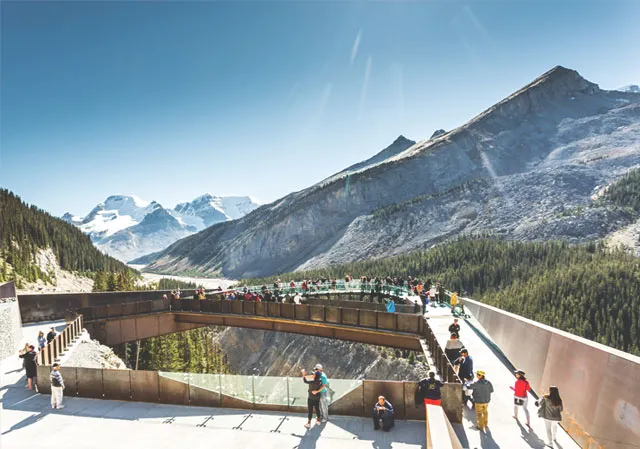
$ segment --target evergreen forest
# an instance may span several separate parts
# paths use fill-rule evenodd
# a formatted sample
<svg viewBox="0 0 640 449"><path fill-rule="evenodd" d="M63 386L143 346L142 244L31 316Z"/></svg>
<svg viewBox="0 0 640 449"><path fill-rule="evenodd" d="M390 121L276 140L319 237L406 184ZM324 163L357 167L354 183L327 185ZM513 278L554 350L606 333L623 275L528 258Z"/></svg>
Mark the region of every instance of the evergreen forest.
<svg viewBox="0 0 640 449"><path fill-rule="evenodd" d="M454 242L389 258L364 261L243 281L247 286L273 281L279 277L287 279L343 278L347 273L355 277L368 276L417 277L428 284L440 281L448 289L466 293L471 298L633 354L640 355L640 260L622 251L611 251L600 244L572 245L561 241L538 242L512 242L486 238L462 238Z"/></svg>
<svg viewBox="0 0 640 449"><path fill-rule="evenodd" d="M36 263L37 250L51 248L61 269L90 276L99 270L110 271L127 271L133 276L135 272L123 263L99 251L92 243L89 237L81 232L78 228L34 206L28 205L13 193L5 189L0 189L0 282L15 280L17 287L21 288L23 281L33 282L39 279L51 283L55 281L46 270L42 270Z"/></svg>

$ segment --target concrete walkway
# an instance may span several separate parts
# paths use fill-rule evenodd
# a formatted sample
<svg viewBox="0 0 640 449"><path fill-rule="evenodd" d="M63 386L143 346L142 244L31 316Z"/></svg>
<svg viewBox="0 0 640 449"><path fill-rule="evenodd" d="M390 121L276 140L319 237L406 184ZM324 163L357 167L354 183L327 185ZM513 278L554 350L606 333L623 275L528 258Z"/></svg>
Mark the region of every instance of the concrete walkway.
<svg viewBox="0 0 640 449"><path fill-rule="evenodd" d="M0 449L49 449L53 447L108 448L184 448L193 449L217 447L227 449L236 449L252 447L263 449L275 448L308 449L416 449L425 447L425 422L398 420L392 432L374 431L370 419L332 416L328 423L308 430L303 427L307 417L300 414L183 406L65 397L65 409L57 410L50 409L50 396L29 391L24 388L26 382L20 358L6 359L1 365ZM25 340L33 339L40 328L49 328L52 324L25 327Z"/></svg>
<svg viewBox="0 0 640 449"><path fill-rule="evenodd" d="M541 449L545 447L546 433L544 421L537 416L537 408L534 403L536 399L530 395L528 406L531 417L532 430L527 428L523 410L519 410L519 422L513 418L513 391L509 388L515 384L515 378L506 360L494 351L469 324L483 332L479 323L473 317L467 320L460 319L460 339L468 350L474 362L474 371L485 370L486 378L492 383L494 390L489 407L489 431L485 434L471 428L477 423L474 408L464 407L463 424L454 424L455 430L464 448L482 449ZM449 337L448 327L454 319L449 308L428 306L429 323L440 343L444 346ZM557 443L553 446L558 449L579 449L579 445L559 426L557 437ZM526 352L526 342L522 342L522 350Z"/></svg>

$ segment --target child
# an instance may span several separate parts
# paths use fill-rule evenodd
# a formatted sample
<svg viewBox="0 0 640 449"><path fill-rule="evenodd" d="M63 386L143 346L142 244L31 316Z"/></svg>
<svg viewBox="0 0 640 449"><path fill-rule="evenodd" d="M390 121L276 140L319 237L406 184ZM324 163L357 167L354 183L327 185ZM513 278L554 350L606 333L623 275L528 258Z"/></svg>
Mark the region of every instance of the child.
<svg viewBox="0 0 640 449"><path fill-rule="evenodd" d="M64 381L59 371L60 367L59 363L54 363L50 374L51 388L51 405L53 409L61 409L65 407L62 404L63 399Z"/></svg>

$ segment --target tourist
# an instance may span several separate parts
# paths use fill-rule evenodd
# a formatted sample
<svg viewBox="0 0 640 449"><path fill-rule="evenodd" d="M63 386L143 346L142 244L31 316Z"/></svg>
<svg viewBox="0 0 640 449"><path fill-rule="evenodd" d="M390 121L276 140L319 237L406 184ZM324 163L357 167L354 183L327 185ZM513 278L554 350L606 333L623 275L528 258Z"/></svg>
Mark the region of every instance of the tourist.
<svg viewBox="0 0 640 449"><path fill-rule="evenodd" d="M19 357L23 359L23 365L25 369L26 373L27 382L27 388L32 391L35 387L35 379L37 375L37 354L35 350L35 346L29 344L25 346L25 349L20 350Z"/></svg>
<svg viewBox="0 0 640 449"><path fill-rule="evenodd" d="M459 368L457 372L458 376L463 382L467 381L471 381L473 378L473 360L465 347L460 350L460 357L453 364Z"/></svg>
<svg viewBox="0 0 640 449"><path fill-rule="evenodd" d="M310 380L306 375L306 369L301 370L303 380L308 386L308 421L305 425L306 428L310 428L314 408L316 412L316 423L320 425L321 421L320 402L322 385L320 373L315 371Z"/></svg>
<svg viewBox="0 0 640 449"><path fill-rule="evenodd" d="M548 394L544 395L541 400L536 402L536 406L539 406L538 416L544 420L547 434L547 446L553 447L553 442L556 441L557 428L558 424L562 419L563 403L559 393L558 387L552 385L549 389Z"/></svg>
<svg viewBox="0 0 640 449"><path fill-rule="evenodd" d="M449 327L448 329L450 334L455 334L457 338L459 338L460 326L458 323L458 318L454 318L453 322Z"/></svg>
<svg viewBox="0 0 640 449"><path fill-rule="evenodd" d="M428 293L429 293L429 299L431 304L435 304L436 300L436 291L437 293L436 286L434 285L432 285Z"/></svg>
<svg viewBox="0 0 640 449"><path fill-rule="evenodd" d="M54 363L52 366L52 370L50 374L51 388L51 405L53 409L61 409L65 407L62 405L63 399L63 391L65 387L63 378L59 371L60 367L59 363Z"/></svg>
<svg viewBox="0 0 640 449"><path fill-rule="evenodd" d="M43 331L39 331L37 339L38 343L38 346L39 350L43 350L47 343L47 341Z"/></svg>
<svg viewBox="0 0 640 449"><path fill-rule="evenodd" d="M384 300L386 308L386 311L392 313L396 312L395 302L391 299L389 298L385 298Z"/></svg>
<svg viewBox="0 0 640 449"><path fill-rule="evenodd" d="M53 326L50 330L46 337L47 341L47 344L51 343L51 341L55 338L57 334Z"/></svg>
<svg viewBox="0 0 640 449"><path fill-rule="evenodd" d="M444 384L440 380L436 379L435 372L430 371L428 375L429 377L418 382L417 395L423 399L418 402L424 402L424 405L436 405L441 406L441 388Z"/></svg>
<svg viewBox="0 0 640 449"><path fill-rule="evenodd" d="M457 292L453 292L450 297L450 302L452 314L454 311L457 305L458 301L458 294Z"/></svg>
<svg viewBox="0 0 640 449"><path fill-rule="evenodd" d="M329 415L329 397L328 399L329 382L327 377L323 370L322 364L316 364L314 368L317 373L319 373L322 386L320 392L321 392L320 401L320 408L321 418L322 422L327 422Z"/></svg>
<svg viewBox="0 0 640 449"><path fill-rule="evenodd" d="M488 427L488 406L491 399L491 394L494 390L490 381L486 380L484 371L479 370L477 373L477 380L474 382L465 386L466 390L471 390L473 395L473 399L475 406L478 430L483 431Z"/></svg>
<svg viewBox="0 0 640 449"><path fill-rule="evenodd" d="M443 303L444 303L445 291L444 287L438 282L437 283L437 292L436 290L437 297L437 301Z"/></svg>
<svg viewBox="0 0 640 449"><path fill-rule="evenodd" d="M453 363L460 358L461 351L464 347L463 343L458 339L458 335L455 333L451 333L450 338L447 342L445 346L445 353L450 362Z"/></svg>
<svg viewBox="0 0 640 449"><path fill-rule="evenodd" d="M394 410L392 405L386 400L384 396L379 396L378 400L375 404L373 408L373 414L374 430L378 430L382 427L383 431L389 431L394 425Z"/></svg>
<svg viewBox="0 0 640 449"><path fill-rule="evenodd" d="M525 372L521 370L517 370L515 373L516 379L515 386L510 388L514 391L514 413L513 418L518 420L518 411L519 407L523 407L526 420L527 427L530 427L530 415L527 407L528 401L528 393L531 389L530 385L525 376Z"/></svg>

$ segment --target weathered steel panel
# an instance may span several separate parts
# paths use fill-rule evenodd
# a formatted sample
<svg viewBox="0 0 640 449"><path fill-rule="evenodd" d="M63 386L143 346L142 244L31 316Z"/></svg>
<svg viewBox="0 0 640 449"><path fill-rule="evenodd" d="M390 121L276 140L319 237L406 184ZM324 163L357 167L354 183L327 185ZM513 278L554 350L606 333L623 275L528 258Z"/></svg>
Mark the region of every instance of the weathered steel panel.
<svg viewBox="0 0 640 449"><path fill-rule="evenodd" d="M138 313L141 314L151 313L152 309L152 301L143 301L138 303Z"/></svg>
<svg viewBox="0 0 640 449"><path fill-rule="evenodd" d="M250 301L244 301L243 303L242 301L243 307L242 313L246 315L255 315L255 304L257 303Z"/></svg>
<svg viewBox="0 0 640 449"><path fill-rule="evenodd" d="M131 389L130 370L103 369L102 380L105 399L116 400L131 400Z"/></svg>
<svg viewBox="0 0 640 449"><path fill-rule="evenodd" d="M195 406L218 407L221 405L221 400L220 393L191 385L188 386L189 390L189 395L190 405Z"/></svg>
<svg viewBox="0 0 640 449"><path fill-rule="evenodd" d="M155 315L153 316L139 316L135 318L136 322L136 339L143 339L148 338L159 335L159 316Z"/></svg>
<svg viewBox="0 0 640 449"><path fill-rule="evenodd" d="M161 298L162 299L156 299L151 301L151 311L153 312L157 312L165 310L169 310L169 305L170 301L169 300L165 300Z"/></svg>
<svg viewBox="0 0 640 449"><path fill-rule="evenodd" d="M214 312L213 311L214 305L214 301L212 300L206 300L201 302L201 312L210 313Z"/></svg>
<svg viewBox="0 0 640 449"><path fill-rule="evenodd" d="M181 311L182 309L182 300L174 299L170 299L171 306L171 310L174 311Z"/></svg>
<svg viewBox="0 0 640 449"><path fill-rule="evenodd" d="M125 318L121 319L121 323L120 332L122 342L127 342L136 340L137 338L136 322L138 317L134 316L129 317L131 318Z"/></svg>
<svg viewBox="0 0 640 449"><path fill-rule="evenodd" d="M123 304L112 304L107 306L107 316L110 317L119 317L123 315Z"/></svg>
<svg viewBox="0 0 640 449"><path fill-rule="evenodd" d="M281 311L282 317L290 319L295 319L295 304L291 304L283 303L285 304L281 304Z"/></svg>
<svg viewBox="0 0 640 449"><path fill-rule="evenodd" d="M364 327L373 328L375 329L377 326L377 316L376 318L377 312L374 310L360 310L359 315L360 326Z"/></svg>
<svg viewBox="0 0 640 449"><path fill-rule="evenodd" d="M240 301L238 300L222 300L221 303L221 313L231 313L232 308L232 304L237 301Z"/></svg>
<svg viewBox="0 0 640 449"><path fill-rule="evenodd" d="M177 331L177 327L176 322L175 315L170 313L166 313L158 315L158 325L159 335L163 335L175 332Z"/></svg>
<svg viewBox="0 0 640 449"><path fill-rule="evenodd" d="M347 393L334 402L329 405L329 414L355 416L371 416L365 410L363 401L364 397L364 388L362 383L361 383L351 391Z"/></svg>
<svg viewBox="0 0 640 449"><path fill-rule="evenodd" d="M443 409L448 418L451 423L461 423L463 411L460 405L460 401L462 397L462 384L458 383L446 383L441 389L441 397L442 395L441 404Z"/></svg>
<svg viewBox="0 0 640 449"><path fill-rule="evenodd" d="M394 413L395 419L405 419L405 410L404 389L403 382L397 381L377 381L363 380L364 394L364 409L372 414L374 405L377 401L380 395L384 396L391 404L394 408Z"/></svg>
<svg viewBox="0 0 640 449"><path fill-rule="evenodd" d="M77 389L77 394L81 397L102 399L103 395L103 388L102 369L76 367Z"/></svg>
<svg viewBox="0 0 640 449"><path fill-rule="evenodd" d="M70 367L60 366L60 372L63 378L65 386L64 395L72 397L73 396L77 396L77 388L76 367Z"/></svg>
<svg viewBox="0 0 640 449"><path fill-rule="evenodd" d="M121 320L117 319L105 321L106 329L107 345L110 346L121 343L123 341L121 335Z"/></svg>
<svg viewBox="0 0 640 449"><path fill-rule="evenodd" d="M271 317L280 317L281 315L281 309L282 303L267 303L267 315Z"/></svg>
<svg viewBox="0 0 640 449"><path fill-rule="evenodd" d="M38 365L37 368L37 373L36 383L38 390L39 394L51 394L50 373L50 367L46 366Z"/></svg>
<svg viewBox="0 0 640 449"><path fill-rule="evenodd" d="M568 414L563 421L563 427L578 441L586 439L590 447L601 447L592 443L596 442L608 448L608 441L617 441L623 447L630 447L640 441L640 391L640 368L634 367L629 360L610 354L604 370L603 380L600 386L594 421L588 432L592 435L597 435L596 440L585 435L587 433L584 429L573 424Z"/></svg>
<svg viewBox="0 0 640 449"><path fill-rule="evenodd" d="M235 300L229 302L230 308L230 313L238 314L242 314L243 308L243 301Z"/></svg>
<svg viewBox="0 0 640 449"><path fill-rule="evenodd" d="M191 298L192 299L187 299L185 300L186 308L182 310L186 310L195 312L199 312L201 307L201 302L199 299L195 299Z"/></svg>
<svg viewBox="0 0 640 449"><path fill-rule="evenodd" d="M298 320L309 320L310 318L310 312L309 305L303 304L296 304L295 306L294 304L294 309L295 319Z"/></svg>
<svg viewBox="0 0 640 449"><path fill-rule="evenodd" d="M95 306L97 307L93 307L93 311L92 314L94 319L101 319L106 318L108 317L108 313L107 306Z"/></svg>
<svg viewBox="0 0 640 449"><path fill-rule="evenodd" d="M159 391L158 372L154 371L142 371L130 370L131 393L132 401L149 402L159 402Z"/></svg>
<svg viewBox="0 0 640 449"><path fill-rule="evenodd" d="M404 398L406 419L420 420L424 421L426 419L425 412L425 408L423 403L416 404L415 399L415 394L417 390L417 382L404 381Z"/></svg>
<svg viewBox="0 0 640 449"><path fill-rule="evenodd" d="M378 328L380 329L395 330L395 313L383 312L378 312Z"/></svg>
<svg viewBox="0 0 640 449"><path fill-rule="evenodd" d="M339 324L340 322L340 310L338 307L326 306L325 318L327 323L332 323Z"/></svg>
<svg viewBox="0 0 640 449"><path fill-rule="evenodd" d="M122 312L124 316L132 315L137 313L138 308L137 307L137 303L133 302L131 303L126 303L122 304Z"/></svg>
<svg viewBox="0 0 640 449"><path fill-rule="evenodd" d="M255 314L258 316L267 316L267 303L263 302L257 302L259 303L255 303Z"/></svg>
<svg viewBox="0 0 640 449"><path fill-rule="evenodd" d="M593 428L598 401L598 393L604 380L604 372L609 358L607 353L603 351L594 351L592 347L580 343L561 335L556 334L551 337L540 393L545 393L550 385L556 385L559 389L565 406L565 411L584 428L589 429ZM548 361L558 361L553 364Z"/></svg>
<svg viewBox="0 0 640 449"><path fill-rule="evenodd" d="M359 311L356 309L342 308L342 313L341 324L353 326L357 326L359 322L358 315L359 317Z"/></svg>
<svg viewBox="0 0 640 449"><path fill-rule="evenodd" d="M309 305L310 321L324 322L324 315L325 307L321 305Z"/></svg>
<svg viewBox="0 0 640 449"><path fill-rule="evenodd" d="M398 331L402 332L419 334L420 325L419 320L422 318L418 315L412 314L401 314L397 313L397 319Z"/></svg>

